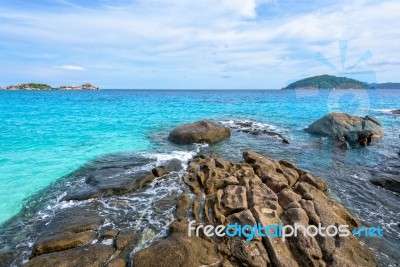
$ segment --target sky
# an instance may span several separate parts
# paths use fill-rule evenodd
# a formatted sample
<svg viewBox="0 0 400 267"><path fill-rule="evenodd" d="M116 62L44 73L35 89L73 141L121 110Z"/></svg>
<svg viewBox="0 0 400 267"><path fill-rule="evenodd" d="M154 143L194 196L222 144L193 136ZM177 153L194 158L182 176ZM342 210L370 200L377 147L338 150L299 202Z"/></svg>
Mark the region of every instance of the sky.
<svg viewBox="0 0 400 267"><path fill-rule="evenodd" d="M0 0L0 86L29 82L46 83L56 86L89 82L106 89L279 89L296 80L315 75L327 74L351 77L370 82L400 82L400 58L399 51L400 29L400 1L395 0L221 0L25 0Z"/></svg>

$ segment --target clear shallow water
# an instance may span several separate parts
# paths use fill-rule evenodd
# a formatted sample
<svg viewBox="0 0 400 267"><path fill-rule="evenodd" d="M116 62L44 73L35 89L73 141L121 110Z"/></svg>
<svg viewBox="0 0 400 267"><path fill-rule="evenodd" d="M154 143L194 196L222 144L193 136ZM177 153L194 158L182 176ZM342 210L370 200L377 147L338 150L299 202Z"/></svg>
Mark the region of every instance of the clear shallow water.
<svg viewBox="0 0 400 267"><path fill-rule="evenodd" d="M388 235L382 240L366 240L365 242L375 249L383 266L400 260L397 255L400 248L399 224L400 198L392 193L371 185L368 181L371 177L370 171L398 167L400 117L387 113L392 109L400 108L398 102L400 90L335 91L142 91L103 90L99 91L52 91L46 92L28 91L24 92L0 91L0 223L5 222L26 207L19 216L10 221L1 230L4 234L0 238L12 236L17 229L11 226L17 219L38 216L45 220L56 209L72 203L56 202L71 177L66 176L89 162L105 155L116 159L123 153L144 153L153 158L156 153L164 155L176 150L183 159L195 152L198 147L179 147L171 144L165 139L169 131L179 124L207 118L227 123L231 120L251 119L274 129L288 138L292 144L285 145L278 139L256 136L235 132L230 139L213 146L201 149L205 151L215 151L234 160L239 160L244 150L251 149L269 154L280 159L288 159L328 180L331 195L371 226L383 225ZM346 152L335 150L327 139L308 135L302 130L310 123L331 111L341 111L359 115L371 114L379 118L384 124L385 137L369 148L352 150ZM28 231L25 236L5 242L10 245L20 242L27 242ZM176 185L174 194L180 193L179 177L171 180ZM154 198L158 193L145 192L143 196ZM171 195L161 185L159 191L165 196ZM127 201L137 201L138 195L131 195ZM171 218L164 213L165 226ZM64 176L63 183L54 183ZM79 181L79 176L72 178Z"/></svg>

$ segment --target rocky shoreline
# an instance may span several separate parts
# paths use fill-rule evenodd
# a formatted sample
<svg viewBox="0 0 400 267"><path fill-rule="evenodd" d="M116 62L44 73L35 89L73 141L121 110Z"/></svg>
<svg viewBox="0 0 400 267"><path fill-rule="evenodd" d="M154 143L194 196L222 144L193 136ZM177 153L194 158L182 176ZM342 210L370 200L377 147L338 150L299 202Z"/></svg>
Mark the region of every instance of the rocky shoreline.
<svg viewBox="0 0 400 267"><path fill-rule="evenodd" d="M265 225L276 224L329 225L348 224L351 230L361 226L360 222L342 206L326 197L327 186L326 182L284 160L278 161L251 151L243 153L244 160L238 163L230 162L215 155L199 155L192 159L182 179L189 189L176 199L175 221L170 224L169 235L157 243L139 251L135 250L141 234L133 227L124 228L104 227L105 219L97 212L102 206L95 202L89 202L82 206L67 208L58 213L46 227L33 246L30 260L24 265L29 267L44 266L145 266L288 266L376 266L376 262L371 252L354 237L323 236L309 237L302 234L282 242L280 238L258 237L248 243L244 237L227 238L209 238L204 235L188 237L188 222L193 219L198 224L224 225L236 223L254 225L258 223ZM162 178L170 171L174 171L173 167L159 166L142 176L147 178L136 180L140 185L132 190L146 187L149 182ZM125 194L116 187L103 184L103 188L114 188L108 194ZM6 262L7 255L1 255L0 262ZM90 196L101 199L104 194ZM12 260L12 255L7 256Z"/></svg>
<svg viewBox="0 0 400 267"><path fill-rule="evenodd" d="M350 231L362 226L361 222L341 205L327 197L327 182L285 160L276 160L252 151L245 151L243 155L243 160L239 162L231 162L214 154L200 154L190 160L184 173L181 172L182 161L171 159L155 167L150 171L124 172L134 165L129 161L122 163L115 167L105 166L85 175L84 184L74 191L67 193L61 198L61 202L79 201L80 205L68 207L57 212L53 218L42 228L38 228L37 237L32 244L29 260L24 262L24 266L32 267L51 266L119 267L130 266L140 267L153 266L219 266L223 267L242 266L361 266L365 267L377 265L374 255L353 236L343 237L338 235L326 236L307 236L301 229L297 237L290 237L283 241L278 237L259 236L248 242L245 237L208 237L201 230L199 236L188 236L189 221L195 221L195 225L229 225L237 223L241 225L289 225L300 224L306 227L311 226L348 225ZM177 194L173 196L174 200L168 200L168 204L176 207L173 221L169 225L169 231L161 240L142 247L143 241L148 233L143 232L134 224L115 224L102 214L105 203L103 199L118 196L123 197L133 193L143 191L142 197L146 195L146 188L160 182L167 181L169 175L179 175L180 182L186 189L181 195ZM210 121L203 121L181 126L170 132L169 141L185 145L197 142L215 143L229 137L231 133L229 128ZM0 266L10 266L15 261L17 252L11 251L0 255ZM126 208L127 202L115 200L112 205L112 210ZM114 173L125 173L121 177ZM252 130L251 124L245 126Z"/></svg>

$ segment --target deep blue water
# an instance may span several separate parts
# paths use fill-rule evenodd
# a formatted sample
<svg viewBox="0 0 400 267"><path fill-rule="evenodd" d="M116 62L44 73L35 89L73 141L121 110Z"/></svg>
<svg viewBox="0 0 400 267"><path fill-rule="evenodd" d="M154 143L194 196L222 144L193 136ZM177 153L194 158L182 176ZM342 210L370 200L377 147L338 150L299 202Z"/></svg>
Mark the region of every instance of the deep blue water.
<svg viewBox="0 0 400 267"><path fill-rule="evenodd" d="M377 171L398 166L400 116L389 114L390 110L399 108L400 90L368 90L300 91L294 90L230 91L101 90L97 91L0 91L0 223L5 222L20 212L23 207L27 207L20 216L26 216L31 201L38 198L43 189L87 163L105 155L117 155L121 153L139 153L153 155L160 153L165 156L172 151L181 155L190 155L194 147L181 147L170 144L166 139L170 130L180 124L207 118L226 123L232 120L253 120L266 127L270 127L288 138L291 144L287 145L270 138L261 138L234 132L230 139L203 150L216 151L234 160L239 160L244 150L251 149L269 154L279 159L288 159L326 179L330 187L330 195L358 216L367 224L384 226L388 236L379 240L365 241L375 250L381 262L390 264L400 259L396 255L400 248L399 226L400 218L399 197L393 193L371 185L368 181L371 177L370 171ZM318 118L333 110L359 115L374 115L382 121L385 136L367 148L344 151L336 151L328 139L309 135L302 130ZM58 201L49 197L40 201L33 213L48 205L48 201Z"/></svg>

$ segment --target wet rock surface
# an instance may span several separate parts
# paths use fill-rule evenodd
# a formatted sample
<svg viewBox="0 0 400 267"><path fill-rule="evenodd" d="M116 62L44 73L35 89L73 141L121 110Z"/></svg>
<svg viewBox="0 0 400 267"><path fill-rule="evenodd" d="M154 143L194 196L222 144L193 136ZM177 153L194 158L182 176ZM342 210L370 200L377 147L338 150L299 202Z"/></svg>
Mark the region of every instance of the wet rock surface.
<svg viewBox="0 0 400 267"><path fill-rule="evenodd" d="M182 145L187 145L195 143L214 143L225 139L230 136L230 129L221 125L220 125L208 120L204 120L197 122L180 126L171 131L168 139L174 143Z"/></svg>
<svg viewBox="0 0 400 267"><path fill-rule="evenodd" d="M86 183L89 188L86 188L80 192L78 191L64 197L63 200L67 201L72 200L86 200L94 198L100 198L106 196L118 195L122 195L130 193L135 191L141 188L145 185L153 181L156 178L152 172L144 171L140 173L127 174L116 177L114 174L120 171L112 168L109 169L101 170L97 173L90 176L86 179Z"/></svg>
<svg viewBox="0 0 400 267"><path fill-rule="evenodd" d="M157 177L149 170L130 173L122 170L115 172L115 167L103 168L90 172L84 181L86 185L107 190L108 194L98 195L93 199L74 202L80 204L70 206L57 211L53 217L44 225L38 225L38 234L34 241L31 252L24 266L63 266L67 267L74 266L96 266L119 267L129 266L130 253L139 245L143 245L144 239L151 239L152 232L143 233L143 226L136 223L130 223L134 219L129 217L132 213L124 214L131 208L125 198L129 196L131 190L138 190L143 187L148 186L156 190L157 183L167 183L174 176L179 179L175 172L182 168L182 162L178 160L168 160L156 167L163 171L163 177ZM166 203L162 202L154 207L155 211L164 207L174 208L175 204L185 202L187 206L180 204L183 208L181 218L185 217L191 203L188 197L178 200L171 196L171 200L163 199ZM13 252L0 254L0 266L8 266L13 263L18 256ZM118 189L114 185L122 186L121 181L112 181L121 178L134 179L135 187L128 188L125 192ZM142 181L142 177L149 177L161 180L150 186ZM104 209L112 209L114 218L109 216L109 212ZM146 218L141 220L143 224L149 224ZM141 198L145 197L146 192L142 192ZM122 179L124 185L126 180ZM109 194L114 194L110 198Z"/></svg>
<svg viewBox="0 0 400 267"><path fill-rule="evenodd" d="M137 252L133 256L133 266L155 266L162 261L164 266L288 266L377 266L372 252L367 249L352 235L347 237L331 236L305 236L301 229L298 236L289 238L284 241L280 238L267 236L259 236L248 242L242 237L206 237L201 227L199 237L187 237L188 220L196 219L196 224L227 225L234 223L253 225L259 223L265 226L272 224L293 225L297 223L305 226L321 224L323 226L344 224L349 225L350 230L360 226L360 222L342 206L326 196L327 186L326 182L286 161L279 161L250 151L244 153L244 161L239 163L229 162L214 155L197 157L189 165L188 174L182 178L198 196L194 201L183 196L178 203L179 219L171 224L171 235L159 243ZM194 209L187 209L189 199Z"/></svg>
<svg viewBox="0 0 400 267"><path fill-rule="evenodd" d="M375 176L371 181L372 184L382 187L386 189L400 194L400 175L382 174L380 175L375 175Z"/></svg>
<svg viewBox="0 0 400 267"><path fill-rule="evenodd" d="M305 130L310 133L325 136L336 138L341 138L345 136L350 133L349 139L351 139L356 133L357 137L364 131L368 132L373 135L370 137L377 138L382 137L383 133L382 126L381 122L377 118L370 116L360 117L347 114L345 113L333 112L326 115L320 119L316 121L310 125Z"/></svg>

